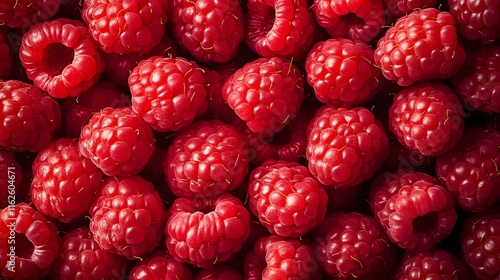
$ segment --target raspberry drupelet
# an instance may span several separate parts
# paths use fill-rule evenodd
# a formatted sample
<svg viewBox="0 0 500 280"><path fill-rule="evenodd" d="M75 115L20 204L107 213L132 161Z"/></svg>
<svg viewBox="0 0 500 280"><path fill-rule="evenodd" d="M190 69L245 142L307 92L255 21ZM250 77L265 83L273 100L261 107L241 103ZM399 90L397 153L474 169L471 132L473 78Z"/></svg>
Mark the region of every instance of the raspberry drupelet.
<svg viewBox="0 0 500 280"><path fill-rule="evenodd" d="M152 252L143 259L139 261L137 261L130 272L130 280L166 280L170 279L183 280L192 280L192 270L187 263L180 262L174 259L166 249L157 249Z"/></svg>
<svg viewBox="0 0 500 280"><path fill-rule="evenodd" d="M438 1L439 0L384 0L391 20L391 22L395 22L399 18L416 10L435 7Z"/></svg>
<svg viewBox="0 0 500 280"><path fill-rule="evenodd" d="M481 0L448 0L448 4L450 8L450 12L457 20L458 29L463 36L470 40L478 40L485 44L489 44L493 43L500 38L500 6L497 1Z"/></svg>
<svg viewBox="0 0 500 280"><path fill-rule="evenodd" d="M25 67L28 78L31 79L36 86L56 98L74 97L91 87L99 78L104 69L104 64L101 55L83 23L79 21L61 18L50 21L47 21L37 24L32 27L23 35L19 55L22 65Z"/></svg>

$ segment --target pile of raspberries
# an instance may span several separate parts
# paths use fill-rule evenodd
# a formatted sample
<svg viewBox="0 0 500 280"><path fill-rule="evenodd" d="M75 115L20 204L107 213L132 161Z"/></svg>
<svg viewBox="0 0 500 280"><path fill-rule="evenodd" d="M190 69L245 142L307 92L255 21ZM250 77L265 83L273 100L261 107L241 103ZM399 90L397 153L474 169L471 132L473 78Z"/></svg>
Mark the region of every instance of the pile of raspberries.
<svg viewBox="0 0 500 280"><path fill-rule="evenodd" d="M85 279L260 280L332 279L345 280L500 279L500 1L487 0L1 0L0 13L0 279Z"/></svg>

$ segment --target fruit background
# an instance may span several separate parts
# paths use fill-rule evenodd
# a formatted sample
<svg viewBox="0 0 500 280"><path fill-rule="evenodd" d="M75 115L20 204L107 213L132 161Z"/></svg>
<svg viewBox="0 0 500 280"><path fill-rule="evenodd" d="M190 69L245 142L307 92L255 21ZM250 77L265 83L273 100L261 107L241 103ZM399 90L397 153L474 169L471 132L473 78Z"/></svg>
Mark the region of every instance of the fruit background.
<svg viewBox="0 0 500 280"><path fill-rule="evenodd" d="M491 0L0 0L0 279L421 279L500 279L500 1Z"/></svg>

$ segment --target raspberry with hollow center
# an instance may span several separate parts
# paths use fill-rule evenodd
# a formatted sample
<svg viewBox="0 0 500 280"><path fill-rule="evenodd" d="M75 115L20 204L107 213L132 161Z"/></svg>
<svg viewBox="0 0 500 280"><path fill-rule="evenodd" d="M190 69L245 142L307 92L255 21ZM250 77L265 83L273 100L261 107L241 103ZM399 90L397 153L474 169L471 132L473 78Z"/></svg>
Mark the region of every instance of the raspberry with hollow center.
<svg viewBox="0 0 500 280"><path fill-rule="evenodd" d="M130 280L166 280L170 279L183 280L192 280L192 270L186 263L180 262L174 259L166 249L158 249L146 256L143 260L137 261L130 272Z"/></svg>
<svg viewBox="0 0 500 280"><path fill-rule="evenodd" d="M500 38L500 7L499 2L486 0L448 0L448 4L450 8L450 13L456 18L459 30L461 34L470 40L480 40L482 43L489 44L493 43Z"/></svg>
<svg viewBox="0 0 500 280"><path fill-rule="evenodd" d="M101 55L89 34L83 23L79 21L66 19L62 18L37 24L32 27L23 35L22 42L19 52L19 56L22 64L25 67L28 78L32 80L37 87L56 98L74 97L91 87L99 78L104 69L104 64Z"/></svg>

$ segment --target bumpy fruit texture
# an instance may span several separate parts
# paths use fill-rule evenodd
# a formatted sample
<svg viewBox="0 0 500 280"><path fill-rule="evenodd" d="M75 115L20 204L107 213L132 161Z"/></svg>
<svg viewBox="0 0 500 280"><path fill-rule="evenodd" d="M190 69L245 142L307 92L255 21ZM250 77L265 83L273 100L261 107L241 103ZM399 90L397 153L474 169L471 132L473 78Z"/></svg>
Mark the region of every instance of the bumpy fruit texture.
<svg viewBox="0 0 500 280"><path fill-rule="evenodd" d="M163 0L139 0L125 1L91 0L84 0L81 14L88 27L89 32L102 50L107 53L114 52L120 54L135 52L147 52L160 42L162 37L165 32L165 26L167 22L167 13L169 1Z"/></svg>
<svg viewBox="0 0 500 280"><path fill-rule="evenodd" d="M248 237L250 232L250 214L239 199L227 193L218 196L207 198L180 198L176 199L168 211L167 216L167 222L165 228L165 239L166 245L170 253L177 261L189 263L201 268L210 268L218 263L226 261L242 248L243 244Z"/></svg>
<svg viewBox="0 0 500 280"><path fill-rule="evenodd" d="M496 45L494 46L485 46L469 50L467 54L467 58L460 72L453 76L452 80L454 87L461 98L464 102L464 107L470 111L478 110L484 112L489 113L493 112L500 113L500 46Z"/></svg>
<svg viewBox="0 0 500 280"><path fill-rule="evenodd" d="M80 152L83 156L91 159L94 164L102 170L105 175L112 176L128 176L137 174L142 170L148 161L155 149L155 139L151 128L129 107L115 109L110 107L106 107L99 112L96 112L82 129L79 140Z"/></svg>
<svg viewBox="0 0 500 280"><path fill-rule="evenodd" d="M436 83L424 83L414 86L406 88L397 93L389 110L389 127L400 143L410 149L417 150L425 156L436 156L444 153L452 149L460 139L464 128L463 111L460 101L453 91L443 83L438 82Z"/></svg>
<svg viewBox="0 0 500 280"><path fill-rule="evenodd" d="M55 224L29 205L25 203L19 203L14 206L9 208L4 208L0 213L0 254L0 262L1 276L6 278L15 279L28 279L32 280L41 279L48 274L55 260L59 250L59 243L58 230ZM16 249L11 253L11 245ZM15 254L13 258L7 254ZM11 242L15 240L15 245Z"/></svg>
<svg viewBox="0 0 500 280"><path fill-rule="evenodd" d="M187 1L181 0L171 0L169 10L169 17L172 24L172 32L177 42L191 53L199 62L212 62L221 63L226 62L236 56L239 44L244 40L244 20L240 2L236 0L224 0L220 1L204 0Z"/></svg>
<svg viewBox="0 0 500 280"><path fill-rule="evenodd" d="M280 130L295 116L299 109L304 96L304 82L299 69L290 62L278 57L260 58L246 64L227 79L222 89L222 94L224 99L240 118L246 122L249 128L263 138L269 137Z"/></svg>
<svg viewBox="0 0 500 280"><path fill-rule="evenodd" d="M317 180L328 187L343 188L352 187L369 179L382 165L388 154L389 149L387 137L381 125L370 110L360 107L349 109L324 106L316 114L310 122L308 133L308 142L306 152L306 157L309 161L308 168Z"/></svg>
<svg viewBox="0 0 500 280"><path fill-rule="evenodd" d="M157 249L142 260L137 262L135 264L130 272L130 280L166 280L170 279L183 280L192 280L192 269L187 264L176 260L164 249Z"/></svg>
<svg viewBox="0 0 500 280"><path fill-rule="evenodd" d="M69 222L86 214L90 207L91 201L101 184L103 175L102 171L95 166L90 159L82 157L79 151L78 141L66 138L62 138L52 142L48 145L39 151L32 165L33 175L33 179L31 185L31 199L35 207L42 213L50 217L55 218L63 222Z"/></svg>
<svg viewBox="0 0 500 280"><path fill-rule="evenodd" d="M20 194L19 189L23 180L22 171L20 166L13 152L11 152L0 150L0 174L5 174L4 180L0 181L0 190L2 191L0 194L0 210L6 207L13 202L16 197L16 194Z"/></svg>
<svg viewBox="0 0 500 280"><path fill-rule="evenodd" d="M193 280L242 280L244 279L241 273L237 269L233 267L228 265L223 265L221 264L214 267L200 270L193 278Z"/></svg>
<svg viewBox="0 0 500 280"><path fill-rule="evenodd" d="M232 126L217 120L196 122L178 133L170 146L163 164L168 186L175 195L187 197L206 197L216 195L232 190L242 183L249 170L246 139Z"/></svg>
<svg viewBox="0 0 500 280"><path fill-rule="evenodd" d="M249 0L247 4L245 42L249 48L263 57L273 57L278 56L288 58L300 58L306 53L312 42L312 38L314 23L314 17L310 11L306 0Z"/></svg>
<svg viewBox="0 0 500 280"><path fill-rule="evenodd" d="M327 217L324 222L315 229L313 240L317 253L316 258L323 269L328 275L334 279L388 279L389 274L396 263L396 247L388 238L380 226L373 217L354 212L335 212Z"/></svg>
<svg viewBox="0 0 500 280"><path fill-rule="evenodd" d="M357 1L339 0L314 0L312 8L315 14L317 23L324 28L331 38L343 38L368 42L375 38L380 32L386 21L386 8L383 0L361 0Z"/></svg>
<svg viewBox="0 0 500 280"><path fill-rule="evenodd" d="M441 12L433 7L414 11L409 14L398 19L393 27L389 28L383 37L378 41L374 56L375 62L382 70L383 75L388 79L394 81L403 86L408 86L416 82L435 79L446 79L458 72L466 57L464 49L458 40L454 17L448 12Z"/></svg>
<svg viewBox="0 0 500 280"><path fill-rule="evenodd" d="M312 175L306 167L297 163L282 161L268 160L258 167L254 169L250 176L248 186L248 194L250 198L249 206L251 210L259 219L260 223L266 227L273 234L285 237L300 237L318 225L322 223L326 213L328 197L323 187Z"/></svg>
<svg viewBox="0 0 500 280"><path fill-rule="evenodd" d="M375 65L373 59L373 50L365 43L358 41L354 42L348 39L338 38L340 39L329 39L325 41L319 42L314 46L307 56L306 64L307 80L309 84L314 88L314 92L318 100L329 105L348 108L365 103L371 99L376 94L381 78L381 71Z"/></svg>
<svg viewBox="0 0 500 280"><path fill-rule="evenodd" d="M500 38L500 5L497 1L481 0L448 0L448 4L450 8L450 12L457 20L458 29L463 36L470 40L478 40L485 44L489 44L493 43Z"/></svg>
<svg viewBox="0 0 500 280"><path fill-rule="evenodd" d="M132 176L128 177L110 177L104 180L97 199L90 209L91 222L90 223L90 230L94 236L94 240L105 250L125 257L132 260L143 256L157 247L163 235L163 229L165 225L166 213L160 197L151 183L138 176Z"/></svg>
<svg viewBox="0 0 500 280"><path fill-rule="evenodd" d="M175 131L190 124L196 116L200 115L206 110L207 104L206 99L205 80L201 69L196 63L180 57L170 57L154 56L143 60L131 72L128 82L132 96L132 107L136 113L140 116L155 130L160 132Z"/></svg>
<svg viewBox="0 0 500 280"><path fill-rule="evenodd" d="M25 151L36 152L49 143L56 130L61 126L61 110L58 103L45 93L36 88L35 86L14 80L0 81L0 100L2 100L2 105L0 109L0 147L6 150L20 152Z"/></svg>
<svg viewBox="0 0 500 280"><path fill-rule="evenodd" d="M461 257L470 267L474 272L478 279L487 280L494 280L500 278L500 266L496 265L500 262L500 256L498 252L500 249L500 208L497 207L478 213L468 218L463 224L461 228L460 244L461 246Z"/></svg>
<svg viewBox="0 0 500 280"><path fill-rule="evenodd" d="M19 51L19 56L22 64L26 70L27 77L32 80L37 87L56 98L74 97L91 87L99 78L105 67L97 47L90 36L84 24L80 21L61 18L37 24L32 27L23 35L21 47Z"/></svg>
<svg viewBox="0 0 500 280"><path fill-rule="evenodd" d="M479 212L493 205L500 197L500 175L498 167L500 166L500 132L493 129L469 128L464 131L464 137L454 149L438 157L436 161L436 173L457 202L457 206L463 209L475 212Z"/></svg>
<svg viewBox="0 0 500 280"><path fill-rule="evenodd" d="M439 0L384 0L385 4L386 4L387 10L390 16L390 21L394 21L399 18L416 10L435 7L438 1Z"/></svg>
<svg viewBox="0 0 500 280"><path fill-rule="evenodd" d="M391 241L410 252L422 252L428 250L448 236L453 230L457 217L452 197L446 189L439 184L437 179L424 173L401 170L399 172L382 174L372 183L369 198L370 207L376 219L381 225Z"/></svg>
<svg viewBox="0 0 500 280"><path fill-rule="evenodd" d="M0 15L0 25L4 26L5 25L11 28L27 28L33 25L47 20L56 14L61 4L61 0L18 0L14 1L10 0L0 0L0 6L2 11Z"/></svg>
<svg viewBox="0 0 500 280"><path fill-rule="evenodd" d="M65 234L62 239L59 253L50 273L50 279L60 280L69 279L101 279L106 280L121 279L125 276L127 263L125 258L113 253L107 251L101 248L93 238L92 234L87 227L79 227Z"/></svg>

